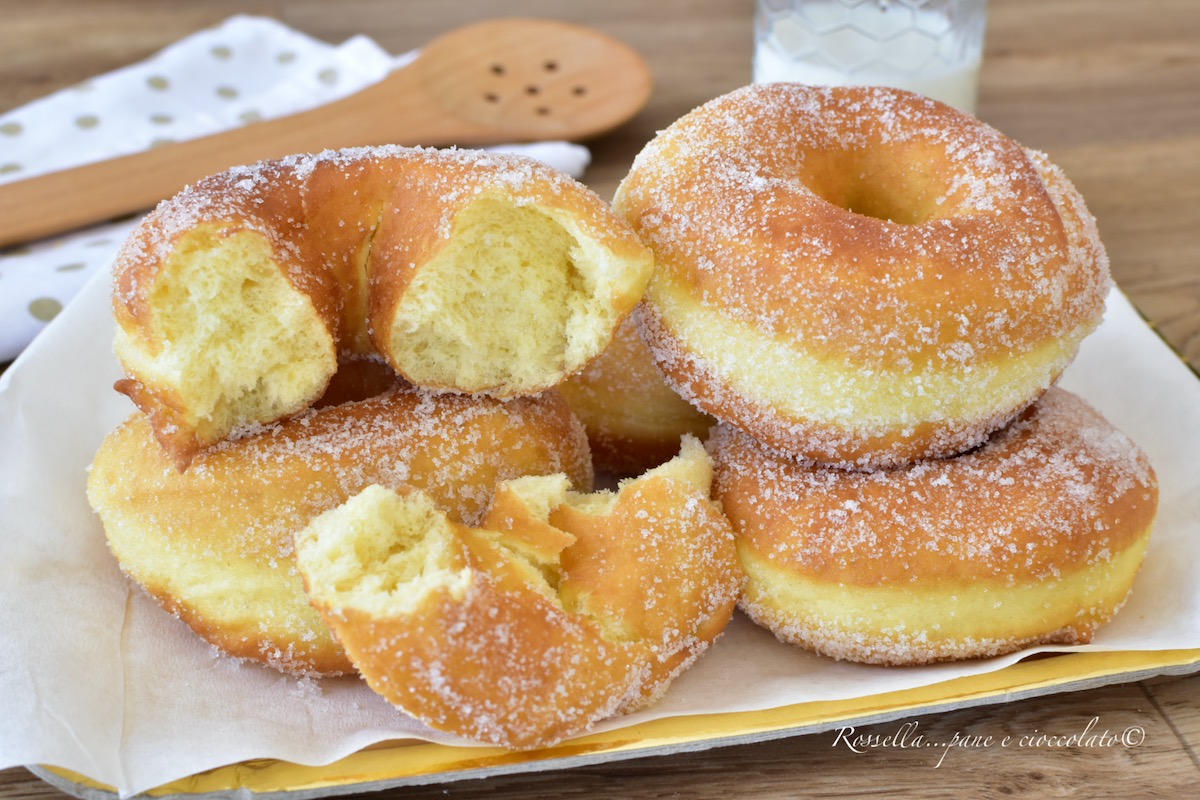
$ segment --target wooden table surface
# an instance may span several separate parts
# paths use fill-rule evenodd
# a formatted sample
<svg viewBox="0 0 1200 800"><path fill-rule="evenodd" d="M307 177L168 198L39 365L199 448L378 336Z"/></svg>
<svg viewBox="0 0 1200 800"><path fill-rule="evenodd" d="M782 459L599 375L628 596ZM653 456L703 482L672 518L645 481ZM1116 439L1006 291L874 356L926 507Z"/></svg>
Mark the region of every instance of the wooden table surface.
<svg viewBox="0 0 1200 800"><path fill-rule="evenodd" d="M1200 36L1200 3L1190 0L992 0L977 115L1028 146L1046 151L1073 179L1096 214L1118 284L1194 368L1200 368ZM855 754L831 733L586 768L389 792L404 798L669 797L712 798L857 797L1194 797L1200 780L1200 677L1164 678L918 718L919 729L932 740L1041 733L1064 735L1082 731L1093 717L1111 732L1140 726L1145 740L1133 747L1020 748L984 747L957 754L938 767L927 751L890 747ZM456 0L343 0L169 2L154 0L0 0L0 111L144 57L176 39L239 12L276 16L295 28L335 43L363 31L393 52L402 52L457 24L500 14L553 17L591 24L629 43L643 54L655 72L656 88L647 110L623 128L592 144L594 162L584 180L608 198L639 148L660 129L699 103L750 81L752 0L597 0L586 2ZM21 769L0 770L0 799L63 796ZM900 723L885 723L866 730L881 735L896 732Z"/></svg>

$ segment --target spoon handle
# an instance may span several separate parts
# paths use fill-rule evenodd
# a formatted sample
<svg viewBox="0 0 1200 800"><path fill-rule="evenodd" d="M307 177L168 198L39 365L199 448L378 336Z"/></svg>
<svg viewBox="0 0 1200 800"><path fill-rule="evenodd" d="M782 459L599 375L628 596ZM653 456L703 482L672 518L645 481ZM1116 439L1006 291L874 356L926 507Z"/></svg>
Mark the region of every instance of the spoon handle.
<svg viewBox="0 0 1200 800"><path fill-rule="evenodd" d="M581 140L609 130L633 116L647 102L653 81L645 62L629 47L596 31L555 20L508 18L475 23L440 36L423 48L414 62L357 93L318 108L204 137L0 186L0 248L147 209L203 177L239 165L295 154L365 145L475 146L547 139Z"/></svg>
<svg viewBox="0 0 1200 800"><path fill-rule="evenodd" d="M233 166L294 154L361 145L396 144L440 146L452 143L473 144L500 143L505 134L451 116L426 99L426 93L417 91L415 70L410 66L351 96L311 110L141 152L0 185L0 247L28 241L144 210L201 178ZM393 109L401 97L405 99L402 115Z"/></svg>

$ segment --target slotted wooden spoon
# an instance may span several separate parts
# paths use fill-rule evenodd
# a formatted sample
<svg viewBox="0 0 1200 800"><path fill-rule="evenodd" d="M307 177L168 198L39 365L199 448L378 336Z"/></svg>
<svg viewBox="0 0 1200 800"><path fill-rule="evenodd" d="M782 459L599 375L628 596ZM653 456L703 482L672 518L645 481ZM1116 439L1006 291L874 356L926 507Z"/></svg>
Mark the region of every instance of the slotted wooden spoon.
<svg viewBox="0 0 1200 800"><path fill-rule="evenodd" d="M625 44L588 28L553 20L504 18L466 26L439 37L423 48L414 62L356 94L309 111L147 151L0 186L0 246L23 242L146 209L200 178L240 164L325 149L378 144L482 146L501 143L557 139L582 141L610 130L634 116L648 101L652 80L644 60Z"/></svg>

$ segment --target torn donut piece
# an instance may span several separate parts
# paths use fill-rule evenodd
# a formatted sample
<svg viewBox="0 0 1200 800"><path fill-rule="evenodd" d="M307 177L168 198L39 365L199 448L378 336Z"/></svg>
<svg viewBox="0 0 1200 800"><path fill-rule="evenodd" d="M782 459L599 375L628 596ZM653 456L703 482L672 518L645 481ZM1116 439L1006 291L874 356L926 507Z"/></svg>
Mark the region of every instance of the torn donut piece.
<svg viewBox="0 0 1200 800"><path fill-rule="evenodd" d="M378 355L406 380L423 388L505 397L541 392L577 371L606 347L614 331L640 299L653 267L652 257L627 224L587 187L531 158L479 151L376 147L300 155L232 169L200 181L160 204L132 233L114 263L115 350L128 376L117 384L150 419L158 439L184 469L196 452L245 427L272 422L308 409L323 392L345 355Z"/></svg>
<svg viewBox="0 0 1200 800"><path fill-rule="evenodd" d="M709 496L713 467L702 446L689 436L678 457L611 492L576 494L563 476L529 477L500 484L491 508L477 529L452 521L419 492L396 492L372 486L316 520L296 537L297 561L310 598L369 685L393 704L432 727L483 742L515 748L542 747L586 730L598 720L648 704L721 633L731 616L742 584L730 524Z"/></svg>

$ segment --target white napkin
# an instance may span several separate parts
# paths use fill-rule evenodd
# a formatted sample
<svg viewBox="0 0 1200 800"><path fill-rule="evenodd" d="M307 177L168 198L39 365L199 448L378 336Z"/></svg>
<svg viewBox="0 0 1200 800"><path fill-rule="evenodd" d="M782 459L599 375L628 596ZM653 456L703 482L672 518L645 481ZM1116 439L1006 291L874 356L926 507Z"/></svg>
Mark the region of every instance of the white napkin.
<svg viewBox="0 0 1200 800"><path fill-rule="evenodd" d="M337 47L315 39L268 18L234 16L217 27L188 36L145 61L114 71L0 115L0 184L143 150L164 142L185 140L312 108L358 91L415 59L416 51L393 57L366 36L355 36ZM106 266L129 231L138 223L135 218L0 253L0 363L13 359L69 301L98 267ZM493 148L529 155L578 178L591 160L587 148L563 141Z"/></svg>

